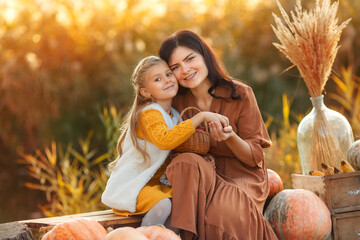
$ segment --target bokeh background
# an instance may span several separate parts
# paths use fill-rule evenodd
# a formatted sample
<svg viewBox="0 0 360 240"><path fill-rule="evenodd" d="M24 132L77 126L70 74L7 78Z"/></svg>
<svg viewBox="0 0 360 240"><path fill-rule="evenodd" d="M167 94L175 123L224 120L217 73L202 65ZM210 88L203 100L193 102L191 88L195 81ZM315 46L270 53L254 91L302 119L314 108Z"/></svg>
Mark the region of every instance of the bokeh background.
<svg viewBox="0 0 360 240"><path fill-rule="evenodd" d="M202 35L216 51L231 75L253 87L259 105L273 142L273 147L266 150L267 166L280 174L286 188L291 188L291 174L302 172L296 146L296 133L298 122L312 109L306 87L296 68L282 72L293 65L271 43L278 42L271 28L274 23L272 13L280 14L275 0L100 0L96 1L82 0L0 0L0 222L8 222L23 219L104 209L98 200L108 175L105 166L114 156L114 145L119 134L118 127L132 100L133 95L129 79L133 69L140 59L151 54L156 54L161 43L167 36L180 29L190 29ZM360 128L359 93L360 40L359 36L360 20L360 0L340 0L338 15L340 23L349 18L353 18L343 33L340 42L341 46L333 67L333 73L325 88L325 105L342 113L348 118L357 140ZM294 9L295 0L280 0L287 12ZM303 0L302 5L306 8L314 7L315 0Z"/></svg>

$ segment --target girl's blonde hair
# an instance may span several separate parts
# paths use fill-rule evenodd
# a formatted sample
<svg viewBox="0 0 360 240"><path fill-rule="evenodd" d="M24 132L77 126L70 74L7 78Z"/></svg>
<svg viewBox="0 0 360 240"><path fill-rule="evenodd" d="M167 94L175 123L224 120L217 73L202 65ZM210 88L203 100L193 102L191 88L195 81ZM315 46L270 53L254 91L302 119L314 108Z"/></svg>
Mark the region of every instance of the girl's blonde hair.
<svg viewBox="0 0 360 240"><path fill-rule="evenodd" d="M134 70L131 78L133 87L134 88L135 98L131 108L127 115L126 119L122 125L121 130L121 134L118 140L117 146L118 156L116 160L110 163L108 167L110 171L115 167L117 162L119 158L123 152L122 146L127 132L129 129L130 133L131 139L135 147L142 155L144 160L143 164L147 164L148 155L145 150L140 147L137 140L136 129L141 126L137 125L141 111L144 107L152 103L154 99L145 97L140 94L140 89L144 87L145 80L147 76L146 75L149 69L163 61L162 59L156 56L148 56L140 61ZM142 131L141 127L139 131Z"/></svg>

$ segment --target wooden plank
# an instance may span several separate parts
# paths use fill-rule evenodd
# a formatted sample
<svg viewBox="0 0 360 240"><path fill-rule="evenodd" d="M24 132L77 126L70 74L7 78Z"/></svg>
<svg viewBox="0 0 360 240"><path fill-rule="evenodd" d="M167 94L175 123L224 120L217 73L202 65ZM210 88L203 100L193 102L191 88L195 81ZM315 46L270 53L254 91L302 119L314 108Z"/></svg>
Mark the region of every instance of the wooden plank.
<svg viewBox="0 0 360 240"><path fill-rule="evenodd" d="M121 216L117 215L111 210L106 210L102 211L99 211L84 213L54 217L43 218L18 221L19 223L23 223L32 228L38 228L42 227L53 226L60 223L71 220L83 218L90 219L97 221L101 224L106 228L111 227L115 228L123 226L131 226L135 227L140 226L143 215L126 217Z"/></svg>
<svg viewBox="0 0 360 240"><path fill-rule="evenodd" d="M0 224L0 240L34 240L34 237L30 229L24 224L16 222L9 222L11 223L6 223Z"/></svg>

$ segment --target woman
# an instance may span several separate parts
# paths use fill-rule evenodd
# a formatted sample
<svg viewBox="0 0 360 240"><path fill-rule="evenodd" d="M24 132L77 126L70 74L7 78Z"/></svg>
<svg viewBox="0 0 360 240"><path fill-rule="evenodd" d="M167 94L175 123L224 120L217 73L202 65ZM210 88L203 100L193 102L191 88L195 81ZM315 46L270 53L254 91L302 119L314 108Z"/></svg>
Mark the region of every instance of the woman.
<svg viewBox="0 0 360 240"><path fill-rule="evenodd" d="M171 226L182 230L181 235L185 239L278 239L262 214L263 207L269 191L263 149L270 146L271 142L261 116L255 97L251 88L243 83L233 80L227 73L208 44L198 35L191 31L181 30L168 37L160 47L159 54L169 65L181 87L173 102L173 106L179 111L189 106L195 106L202 110L218 113L228 117L232 130L225 132L222 125L215 123L209 123L211 139L210 153L215 157L215 170L210 163L199 155L191 153L184 153L176 156L166 170L166 175L172 186L173 190ZM189 112L183 119L191 117Z"/></svg>
<svg viewBox="0 0 360 240"><path fill-rule="evenodd" d="M113 209L117 215L128 216L144 214L141 225L146 226L160 224L164 225L171 211L171 188L161 178L170 159L168 157L170 151L179 145L195 132L195 128L204 121L217 121L222 124L228 125L227 117L212 112L200 112L190 119L177 124L180 114L171 107L173 97L178 93L178 83L165 61L155 56L148 56L140 61L133 73L131 78L135 96L132 106L122 127L123 131L118 140L118 157L109 165L111 174L101 198L102 202Z"/></svg>

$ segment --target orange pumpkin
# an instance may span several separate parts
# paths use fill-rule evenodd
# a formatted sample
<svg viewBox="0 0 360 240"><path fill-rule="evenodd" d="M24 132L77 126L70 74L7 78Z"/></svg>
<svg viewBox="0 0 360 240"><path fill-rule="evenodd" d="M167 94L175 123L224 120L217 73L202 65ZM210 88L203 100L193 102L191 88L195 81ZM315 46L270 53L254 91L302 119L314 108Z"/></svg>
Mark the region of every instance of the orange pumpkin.
<svg viewBox="0 0 360 240"><path fill-rule="evenodd" d="M347 153L347 160L357 171L360 170L360 139L358 139L351 145Z"/></svg>
<svg viewBox="0 0 360 240"><path fill-rule="evenodd" d="M164 227L158 226L141 226L143 227L138 227L137 230L144 234L148 239L153 240L180 240L182 239L171 230Z"/></svg>
<svg viewBox="0 0 360 240"><path fill-rule="evenodd" d="M300 189L286 189L277 194L271 201L265 212L264 216L269 222L277 236L280 240L289 239L328 239L331 233L331 218L329 210L323 201L311 191Z"/></svg>
<svg viewBox="0 0 360 240"><path fill-rule="evenodd" d="M41 238L41 240L61 240L65 239L84 240L102 240L106 237L107 232L103 226L95 220L81 219L75 219L77 220L72 220L62 223L58 224Z"/></svg>
<svg viewBox="0 0 360 240"><path fill-rule="evenodd" d="M112 231L106 235L105 240L148 240L148 239L144 234L132 227L121 227Z"/></svg>
<svg viewBox="0 0 360 240"><path fill-rule="evenodd" d="M267 169L268 177L268 182L270 190L268 196L270 198L274 197L276 194L283 190L283 184L282 180L278 174L274 171L270 169Z"/></svg>

